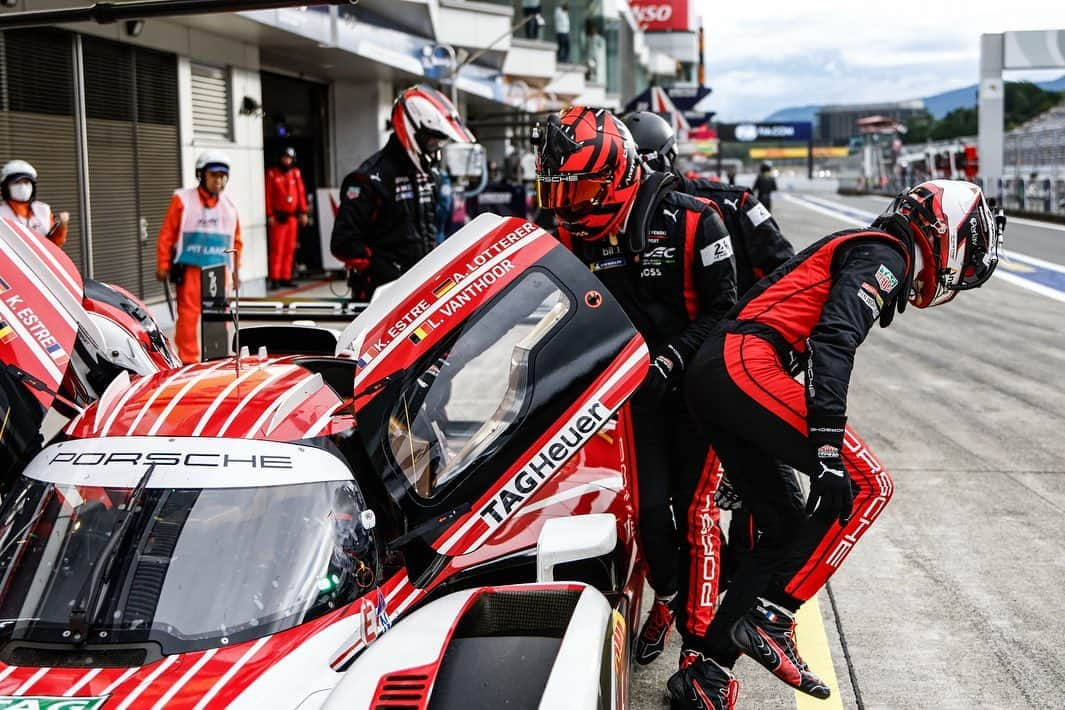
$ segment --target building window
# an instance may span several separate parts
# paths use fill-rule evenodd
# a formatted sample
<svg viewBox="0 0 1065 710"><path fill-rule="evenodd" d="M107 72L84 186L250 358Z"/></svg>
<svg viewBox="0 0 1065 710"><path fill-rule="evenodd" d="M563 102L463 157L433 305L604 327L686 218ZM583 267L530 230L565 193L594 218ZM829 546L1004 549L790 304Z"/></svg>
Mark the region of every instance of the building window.
<svg viewBox="0 0 1065 710"><path fill-rule="evenodd" d="M192 107L194 136L198 139L204 138L228 141L232 139L232 113L230 95L230 76L227 69L203 64L193 63L191 68L192 72Z"/></svg>

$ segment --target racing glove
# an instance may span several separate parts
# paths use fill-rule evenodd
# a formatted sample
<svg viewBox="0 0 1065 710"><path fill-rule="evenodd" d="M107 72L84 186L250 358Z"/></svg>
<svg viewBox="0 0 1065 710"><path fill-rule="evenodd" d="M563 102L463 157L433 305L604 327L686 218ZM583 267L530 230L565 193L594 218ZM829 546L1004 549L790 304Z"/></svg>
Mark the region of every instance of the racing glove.
<svg viewBox="0 0 1065 710"><path fill-rule="evenodd" d="M825 415L808 417L808 438L815 452L818 468L811 473L811 487L806 508L806 513L827 520L838 519L842 526L849 521L852 511L854 493L852 481L843 463L841 452L846 421L846 416Z"/></svg>
<svg viewBox="0 0 1065 710"><path fill-rule="evenodd" d="M723 475L715 492L715 504L719 509L733 511L742 509L743 502L738 492L731 483L727 475Z"/></svg>
<svg viewBox="0 0 1065 710"><path fill-rule="evenodd" d="M683 361L676 349L668 345L651 352L651 363L647 374L637 393L637 397L640 403L645 406L654 406L660 404L667 394L675 385L683 371Z"/></svg>

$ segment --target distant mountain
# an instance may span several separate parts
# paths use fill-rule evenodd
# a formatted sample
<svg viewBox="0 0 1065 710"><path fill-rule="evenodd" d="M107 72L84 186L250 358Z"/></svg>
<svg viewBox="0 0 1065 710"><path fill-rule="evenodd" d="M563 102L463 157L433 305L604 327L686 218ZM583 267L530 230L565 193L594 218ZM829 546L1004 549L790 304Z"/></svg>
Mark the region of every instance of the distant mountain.
<svg viewBox="0 0 1065 710"><path fill-rule="evenodd" d="M959 108L976 106L977 98L977 84L939 93L921 99L930 113L938 120L951 111ZM763 119L768 122L777 121L785 122L792 121L814 121L820 105L805 105L781 109ZM1065 75L1054 80L1042 82L1037 82L1037 86L1048 91L1065 91Z"/></svg>

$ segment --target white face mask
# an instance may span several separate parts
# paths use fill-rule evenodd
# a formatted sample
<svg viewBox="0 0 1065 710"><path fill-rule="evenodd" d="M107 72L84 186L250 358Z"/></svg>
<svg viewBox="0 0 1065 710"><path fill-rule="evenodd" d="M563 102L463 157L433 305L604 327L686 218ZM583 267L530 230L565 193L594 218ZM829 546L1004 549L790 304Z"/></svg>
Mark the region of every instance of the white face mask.
<svg viewBox="0 0 1065 710"><path fill-rule="evenodd" d="M12 200L19 202L29 202L33 192L33 187L32 183L26 182L18 182L9 186L9 194Z"/></svg>

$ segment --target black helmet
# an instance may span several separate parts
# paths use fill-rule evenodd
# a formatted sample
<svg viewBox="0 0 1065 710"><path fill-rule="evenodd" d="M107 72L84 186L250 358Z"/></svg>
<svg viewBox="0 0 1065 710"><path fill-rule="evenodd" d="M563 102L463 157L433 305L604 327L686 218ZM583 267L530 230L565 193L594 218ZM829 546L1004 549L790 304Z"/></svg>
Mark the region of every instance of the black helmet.
<svg viewBox="0 0 1065 710"><path fill-rule="evenodd" d="M658 114L646 111L639 111L627 115L622 121L628 128L637 146L637 150L649 168L657 172L667 172L672 170L676 155L676 135L671 125Z"/></svg>

